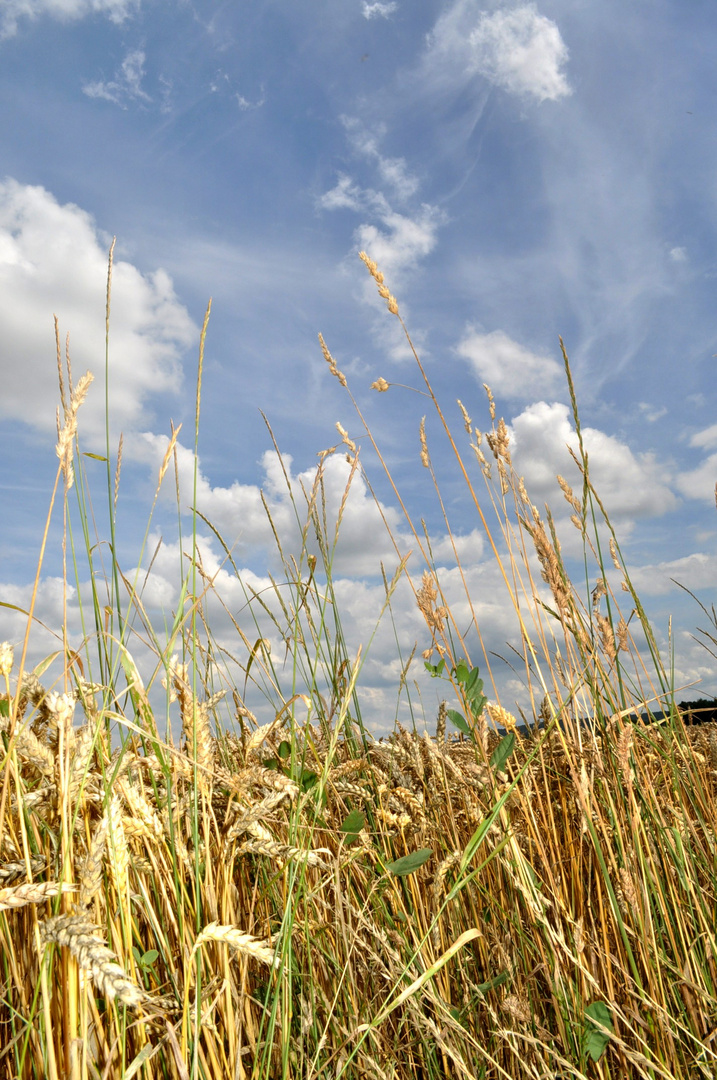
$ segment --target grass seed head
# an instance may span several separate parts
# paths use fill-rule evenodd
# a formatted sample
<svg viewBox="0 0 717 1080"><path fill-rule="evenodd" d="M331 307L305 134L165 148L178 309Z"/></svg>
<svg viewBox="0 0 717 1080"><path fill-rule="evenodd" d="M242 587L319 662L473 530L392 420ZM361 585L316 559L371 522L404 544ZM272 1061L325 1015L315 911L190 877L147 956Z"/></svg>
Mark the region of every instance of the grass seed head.
<svg viewBox="0 0 717 1080"><path fill-rule="evenodd" d="M347 381L344 375L338 368L335 361L327 347L321 333L319 333L318 337L322 352L327 363L328 363L331 374L335 376L343 387L347 387Z"/></svg>

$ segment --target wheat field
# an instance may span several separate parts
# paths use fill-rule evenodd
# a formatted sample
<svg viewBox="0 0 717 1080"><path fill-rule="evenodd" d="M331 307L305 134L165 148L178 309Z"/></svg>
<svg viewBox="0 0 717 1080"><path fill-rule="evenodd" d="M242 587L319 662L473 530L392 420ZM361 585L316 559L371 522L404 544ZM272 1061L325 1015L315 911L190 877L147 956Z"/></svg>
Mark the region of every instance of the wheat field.
<svg viewBox="0 0 717 1080"><path fill-rule="evenodd" d="M492 429L481 433L458 402L466 449L454 435L417 354L418 377L447 435L467 497L503 575L522 632L515 651L522 660L531 704L521 715L486 697L482 675L488 655L470 657L421 529L407 519L424 562L412 576L400 550L393 578L384 577L387 612L399 580L410 579L426 627L417 655L443 690L433 730L401 727L376 740L361 721L360 654L349 655L337 613L330 561L340 523L326 524L321 468L303 502L303 537L318 536L320 553L280 551L284 573L273 613L293 651L293 682L285 689L252 624L235 626L246 677L262 670L277 692L269 719L252 714L237 683L218 685L215 660L221 649L206 615L210 582L197 555L196 522L183 605L165 639L150 631L140 589L124 580L115 562L96 591L82 650L64 640L61 677L45 683L47 664L25 669L34 622L31 604L24 641L0 646L2 765L0 772L0 1076L76 1080L427 1078L708 1078L717 1076L717 852L715 840L717 728L686 725L584 454L578 457L581 491L556 478L592 568L584 596L569 578L550 512L540 513L513 467L507 430L489 390ZM82 522L86 558L93 567L92 500L77 439L89 374L74 383L57 340L62 404L56 491ZM182 733L164 729L133 653L138 622ZM356 408L358 426L385 462L323 337L323 356ZM374 262L361 253L392 318L401 320L399 306ZM355 440L342 427L340 448L353 461L348 488L361 466ZM420 461L436 484L424 426L420 427ZM106 497L116 502L120 460L112 476L108 451ZM196 436L209 309L200 340ZM158 476L158 489L172 468L176 431ZM567 355L563 356L578 434L581 428ZM72 534L66 566L77 565L82 545ZM266 617L267 600L251 597Z"/></svg>

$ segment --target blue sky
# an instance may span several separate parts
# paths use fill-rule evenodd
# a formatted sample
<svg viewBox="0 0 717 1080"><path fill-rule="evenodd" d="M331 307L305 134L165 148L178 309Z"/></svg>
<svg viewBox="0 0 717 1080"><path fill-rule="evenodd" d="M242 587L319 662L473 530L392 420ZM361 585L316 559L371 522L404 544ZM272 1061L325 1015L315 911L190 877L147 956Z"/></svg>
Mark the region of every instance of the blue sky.
<svg viewBox="0 0 717 1080"><path fill-rule="evenodd" d="M482 383L489 382L512 433L515 463L538 507L548 500L575 551L555 474L572 475L565 444L575 439L557 338L561 334L570 354L595 482L613 516L632 573L665 648L671 614L677 685L695 684L682 697L717 693L711 658L690 636L706 619L670 579L677 578L709 606L715 598L717 453L714 393L717 153L713 136L717 18L712 4L601 0L530 3L328 0L212 4L147 0L5 0L0 10L0 486L2 595L8 602L27 604L54 468L56 381L52 313L69 337L74 372L91 369L97 377L80 417L84 450L104 447L104 298L107 249L116 234L111 340L112 440L124 433L119 556L134 566L172 420L186 422L180 440L183 479L188 484L198 335L208 297L213 297L202 398L200 507L235 547L235 559L258 582L273 565L259 487L290 534L289 517L260 409L266 414L294 475L310 479L320 451L337 442L336 421L357 435L349 401L323 359L316 337L320 330L382 446L415 518L426 517L442 557L450 592L451 564L440 513L419 459L418 426L427 402L409 391L370 392L373 380L419 385L405 342L356 254L364 248L384 272L442 403L461 432L456 396L484 430L489 420ZM383 594L377 567L396 558L360 481L347 512L337 564L351 648L372 628ZM476 590L479 620L491 647L501 652L514 633L499 579L468 503L454 479L434 416L428 416L428 440ZM399 660L387 659L394 636L389 627L363 672L372 725L393 716ZM170 609L174 598L171 496L155 518L166 544L154 567L152 603ZM41 619L58 627L59 518L37 604ZM404 657L428 638L408 588L395 598ZM389 490L366 447L363 464L406 548L412 546ZM519 677L498 663L495 674L503 705L526 699ZM339 453L326 466L338 501L349 468ZM20 639L22 621L6 613L0 638ZM219 569L222 554L207 534L204 558ZM238 584L226 581L228 604L240 608ZM34 655L49 651L51 639L38 630ZM424 705L432 723L435 693L429 685Z"/></svg>

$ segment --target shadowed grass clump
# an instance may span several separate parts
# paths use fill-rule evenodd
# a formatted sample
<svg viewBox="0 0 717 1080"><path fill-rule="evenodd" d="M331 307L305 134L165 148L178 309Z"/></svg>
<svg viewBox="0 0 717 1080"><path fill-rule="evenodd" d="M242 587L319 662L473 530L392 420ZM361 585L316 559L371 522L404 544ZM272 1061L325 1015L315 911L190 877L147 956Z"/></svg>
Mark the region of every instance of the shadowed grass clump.
<svg viewBox="0 0 717 1080"><path fill-rule="evenodd" d="M209 610L223 599L201 563L195 510L177 611L159 639L142 602L142 583L125 578L116 558L99 574L92 501L77 440L77 413L90 381L60 377L64 420L58 447L71 564L79 565L71 524L78 519L94 583L82 650L71 647L63 625L62 680L44 685L51 660L24 671L34 600L18 664L9 645L0 646L2 757L0 808L0 1076L27 1078L326 1078L676 1078L715 1077L717 1066L716 849L717 733L713 725L686 728L610 522L591 483L567 357L565 361L579 442L580 492L557 478L584 547L584 597L570 580L550 511L539 512L513 467L507 429L489 393L492 429L480 433L460 402L467 464L417 355L415 361L506 586L505 601L515 613L526 692L523 725L500 701L488 704L477 663L490 679L490 658L466 583L471 633L461 632L425 531L406 517L418 551L413 572L397 543L395 574L385 582L385 615L399 583L409 581L426 624L423 663L446 688L433 735L397 725L389 738L374 740L361 721L360 669L371 642L354 657L347 652L331 568L351 484L361 468L355 440L339 429L352 466L336 522L328 520L323 458L311 491L291 492L301 543L296 551L279 550L283 572L267 596L245 586L248 604L235 649L213 635ZM113 477L107 448L107 482L112 553L120 464ZM267 625L287 644L289 664L275 665L265 637ZM362 255L393 318L400 310L374 262ZM265 695L263 724L245 704L249 687ZM422 422L419 455L441 496ZM205 322L201 338L195 431L198 440ZM350 396L347 383L322 338L325 359ZM159 485L172 463L176 430L160 470ZM644 710L665 715L658 725L634 719ZM383 457L354 400L363 435ZM160 723L157 687L164 680L166 707ZM631 608L623 617L612 582ZM229 546L214 530L237 577ZM401 693L416 651L403 667ZM486 485L479 499L473 473Z"/></svg>

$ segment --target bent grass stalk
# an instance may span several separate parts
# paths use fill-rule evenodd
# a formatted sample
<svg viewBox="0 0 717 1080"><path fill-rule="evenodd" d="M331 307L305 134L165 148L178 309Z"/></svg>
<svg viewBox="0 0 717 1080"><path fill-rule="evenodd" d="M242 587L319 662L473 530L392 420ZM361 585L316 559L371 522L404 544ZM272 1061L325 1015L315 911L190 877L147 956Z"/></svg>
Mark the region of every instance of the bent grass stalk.
<svg viewBox="0 0 717 1080"><path fill-rule="evenodd" d="M717 944L714 927L717 736L685 727L612 527L591 481L567 353L563 352L578 441L579 494L557 479L584 544L582 597L570 579L553 515L537 511L513 465L507 431L488 390L491 429L481 433L460 401L459 414L486 497L479 498L468 461L414 349L421 390L433 406L515 615L528 725L521 730L506 701L486 704L470 648L491 671L481 617L431 452L430 423L420 425L416 458L427 467L472 622L467 632L454 610L459 600L424 525L415 524L343 373L320 338L329 369L347 392L415 540L415 560L392 535L396 567L383 570L385 595L372 637L359 649L347 642L334 571L344 515L359 475L371 486L350 431L337 427L351 464L345 490L332 512L324 482L326 450L310 490L299 490L284 472L298 538L294 550L269 513L280 570L263 593L237 567L230 544L197 508L199 418L208 308L201 334L195 415L195 469L191 548L179 567L176 608L161 634L142 598L151 565L126 582L117 555L119 460L113 477L107 456L110 553L103 604L89 528L94 519L86 459L76 449L80 386L59 368L65 427L51 511L64 472L64 509L78 596L82 579L71 524L78 517L92 579L95 631L73 652L65 615L60 694L43 685L45 666L23 679L42 567L40 558L18 668L9 646L0 646L0 731L4 750L0 823L0 1074L24 1078L234 1080L480 1077L713 1077L717 1063ZM426 622L425 636L402 661L395 716L420 654L446 687L434 734L401 726L377 742L364 725L363 667L379 627L406 581ZM237 614L203 566L200 521L210 529L247 601ZM166 683L165 715L184 728L180 746L158 724L158 679ZM631 712L649 706L672 710L661 727L632 722ZM400 319L399 306L375 263L363 257L391 314ZM179 429L172 429L149 515L176 450ZM620 591L637 613L640 641L620 611ZM218 611L237 634L235 642L212 623ZM109 372L110 255L107 303L107 368ZM378 392L402 392L379 378ZM78 499L69 507L71 475Z"/></svg>

